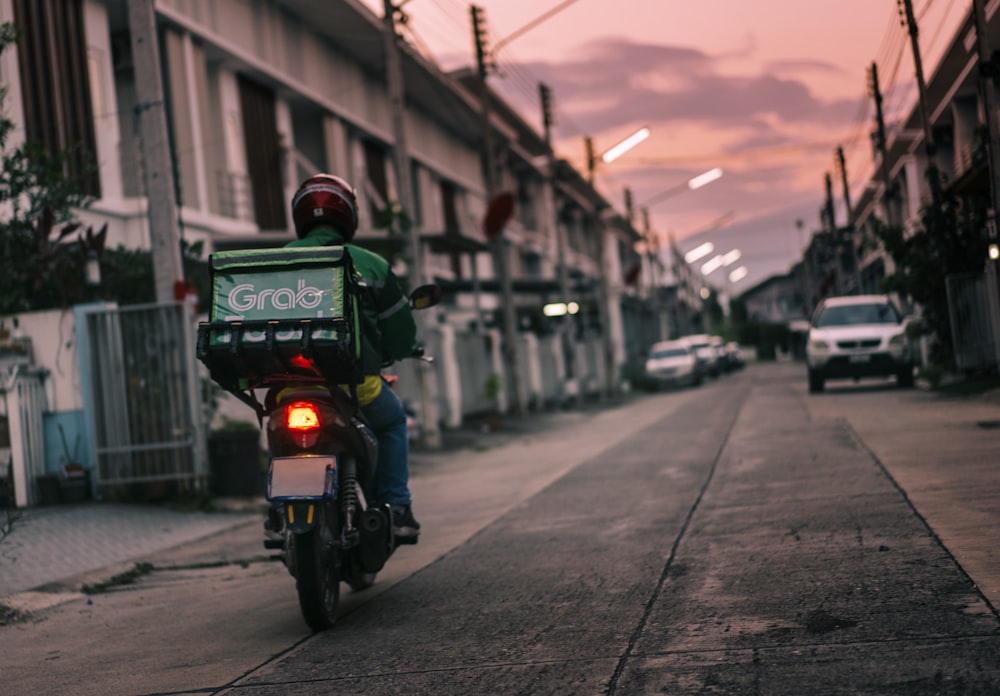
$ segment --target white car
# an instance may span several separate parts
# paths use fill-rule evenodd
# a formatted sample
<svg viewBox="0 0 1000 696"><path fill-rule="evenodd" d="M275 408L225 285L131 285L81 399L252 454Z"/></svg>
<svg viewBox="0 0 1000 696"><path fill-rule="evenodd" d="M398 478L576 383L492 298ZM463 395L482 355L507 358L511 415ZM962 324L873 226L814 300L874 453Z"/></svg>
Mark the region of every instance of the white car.
<svg viewBox="0 0 1000 696"><path fill-rule="evenodd" d="M682 342L691 349L702 365L702 370L707 374L713 377L718 376L719 372L718 363L718 356L716 351L712 345L712 337L707 334L694 334L683 337L677 341Z"/></svg>
<svg viewBox="0 0 1000 696"><path fill-rule="evenodd" d="M907 336L907 322L890 299L881 295L862 295L858 296L829 297L823 300L815 310L808 335L806 349L810 393L821 392L827 379L896 376L898 387L912 388L914 380L914 352Z"/></svg>
<svg viewBox="0 0 1000 696"><path fill-rule="evenodd" d="M653 390L668 386L695 386L701 384L703 377L701 363L691 349L683 340L658 342L651 347L650 354L645 364L645 373L647 385Z"/></svg>

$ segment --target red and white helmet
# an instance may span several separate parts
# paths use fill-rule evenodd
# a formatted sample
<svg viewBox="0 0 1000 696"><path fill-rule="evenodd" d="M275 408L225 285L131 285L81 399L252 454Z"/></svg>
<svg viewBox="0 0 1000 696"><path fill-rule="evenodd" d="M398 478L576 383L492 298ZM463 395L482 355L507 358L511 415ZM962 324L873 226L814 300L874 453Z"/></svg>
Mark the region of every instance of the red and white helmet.
<svg viewBox="0 0 1000 696"><path fill-rule="evenodd" d="M346 241L350 241L356 232L358 224L357 202L354 190L347 181L329 174L317 174L304 181L297 190L291 202L293 220L297 236L301 238L307 234L309 230L319 224L331 225L341 232Z"/></svg>

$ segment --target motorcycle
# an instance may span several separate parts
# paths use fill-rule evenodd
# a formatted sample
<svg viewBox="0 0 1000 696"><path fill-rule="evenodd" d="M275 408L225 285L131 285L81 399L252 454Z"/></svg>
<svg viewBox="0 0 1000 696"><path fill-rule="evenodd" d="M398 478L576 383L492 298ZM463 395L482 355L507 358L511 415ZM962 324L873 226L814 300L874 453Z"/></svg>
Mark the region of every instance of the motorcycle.
<svg viewBox="0 0 1000 696"><path fill-rule="evenodd" d="M336 619L341 581L357 592L372 586L379 571L399 545L416 542L416 538L394 538L391 506L373 504L378 446L376 438L361 414L355 396L338 387L298 379L290 373L287 380L269 378L269 389L263 404L257 406L258 417L266 422L269 451L267 498L270 505L265 527L265 548L278 549L290 575L294 577L300 610L307 625L316 632L331 627ZM428 285L417 288L409 298L414 309L428 308L440 302L440 287ZM419 348L411 357L430 361Z"/></svg>

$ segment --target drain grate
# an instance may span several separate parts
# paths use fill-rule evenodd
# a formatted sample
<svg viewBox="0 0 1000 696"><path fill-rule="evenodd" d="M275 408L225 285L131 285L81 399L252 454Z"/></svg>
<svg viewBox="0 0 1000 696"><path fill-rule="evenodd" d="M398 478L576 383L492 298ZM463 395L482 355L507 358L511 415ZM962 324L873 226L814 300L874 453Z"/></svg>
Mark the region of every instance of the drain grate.
<svg viewBox="0 0 1000 696"><path fill-rule="evenodd" d="M1000 429L1000 420L990 420L988 421L981 421L977 422L978 427L985 429Z"/></svg>

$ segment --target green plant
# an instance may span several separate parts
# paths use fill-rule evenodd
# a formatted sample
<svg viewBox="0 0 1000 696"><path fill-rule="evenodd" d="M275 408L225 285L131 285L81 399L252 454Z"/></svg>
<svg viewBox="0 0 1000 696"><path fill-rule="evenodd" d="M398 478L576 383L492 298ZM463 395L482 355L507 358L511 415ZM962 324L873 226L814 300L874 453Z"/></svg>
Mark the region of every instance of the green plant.
<svg viewBox="0 0 1000 696"><path fill-rule="evenodd" d="M491 400L497 400L502 390L502 381L501 376L497 373L491 373L484 384L484 398Z"/></svg>
<svg viewBox="0 0 1000 696"><path fill-rule="evenodd" d="M155 301L152 254L147 250L134 250L120 246L106 249L107 225L96 231L74 219L77 210L87 208L94 199L87 193L98 171L95 157L77 147L62 151L51 151L38 142L28 141L15 148L7 147L8 138L16 125L3 115L2 108L6 90L0 85L0 207L5 211L0 220L0 314L65 307L81 299L94 296L95 291L86 286L84 270L88 257L96 255L101 269L101 285L95 294L124 305ZM190 244L181 241L181 252L185 278L196 289L200 305L207 308L209 300L209 276L201 242ZM17 40L17 30L11 23L0 24L0 54Z"/></svg>
<svg viewBox="0 0 1000 696"><path fill-rule="evenodd" d="M92 201L87 191L96 170L93 156L76 148L65 151L50 151L39 142L27 141L15 148L8 147L8 139L14 128L14 122L1 114L6 88L0 88L0 203L6 210L0 225L0 314L67 305L72 298L84 296L84 263L87 253L98 250L103 244L103 231L81 230L81 224L73 220L74 209L86 207ZM18 39L17 31L11 23L0 24L0 54ZM81 163L82 167L70 166L74 162Z"/></svg>

